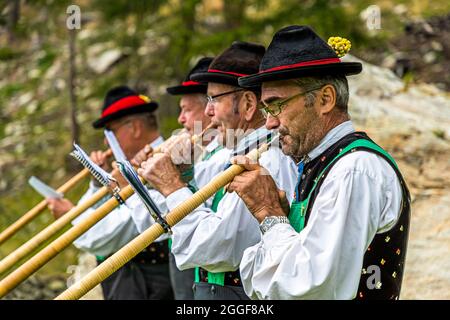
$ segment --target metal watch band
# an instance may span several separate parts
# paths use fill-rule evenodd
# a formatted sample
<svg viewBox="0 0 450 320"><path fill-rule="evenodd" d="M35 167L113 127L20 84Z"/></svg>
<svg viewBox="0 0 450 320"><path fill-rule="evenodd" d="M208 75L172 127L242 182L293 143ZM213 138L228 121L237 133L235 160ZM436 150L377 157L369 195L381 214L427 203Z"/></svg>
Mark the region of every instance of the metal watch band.
<svg viewBox="0 0 450 320"><path fill-rule="evenodd" d="M260 229L262 233L263 234L264 234L272 227L276 224L281 223L283 223L290 224L290 223L289 219L285 216L268 216L264 218L260 225Z"/></svg>

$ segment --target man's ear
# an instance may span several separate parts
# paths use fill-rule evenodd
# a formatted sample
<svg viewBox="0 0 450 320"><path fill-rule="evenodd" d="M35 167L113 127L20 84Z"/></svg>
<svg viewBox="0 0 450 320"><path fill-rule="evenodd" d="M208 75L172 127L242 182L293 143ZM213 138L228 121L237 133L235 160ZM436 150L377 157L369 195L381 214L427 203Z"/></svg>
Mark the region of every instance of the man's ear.
<svg viewBox="0 0 450 320"><path fill-rule="evenodd" d="M130 128L132 131L132 137L136 139L140 138L142 134L143 130L143 124L141 120L141 119L134 118L130 123L131 128Z"/></svg>
<svg viewBox="0 0 450 320"><path fill-rule="evenodd" d="M254 115L257 111L258 101L258 99L254 93L250 91L245 91L243 96L244 102L244 107L243 111L244 111L245 120L249 122L253 119Z"/></svg>
<svg viewBox="0 0 450 320"><path fill-rule="evenodd" d="M336 90L333 85L327 85L323 86L320 93L319 106L319 111L321 115L327 114L332 111L335 106L336 102Z"/></svg>

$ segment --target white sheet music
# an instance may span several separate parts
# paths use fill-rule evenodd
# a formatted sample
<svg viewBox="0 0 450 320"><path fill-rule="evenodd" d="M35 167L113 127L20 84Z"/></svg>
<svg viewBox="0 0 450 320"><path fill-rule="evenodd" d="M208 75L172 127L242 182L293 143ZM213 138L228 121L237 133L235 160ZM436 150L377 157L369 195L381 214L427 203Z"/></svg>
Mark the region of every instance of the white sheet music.
<svg viewBox="0 0 450 320"><path fill-rule="evenodd" d="M44 197L47 198L62 199L64 195L61 193L52 188L34 176L32 176L28 181L29 184L40 194Z"/></svg>
<svg viewBox="0 0 450 320"><path fill-rule="evenodd" d="M112 131L105 129L104 132L105 136L112 151L117 162L118 161L123 161L127 160L127 159L117 139Z"/></svg>

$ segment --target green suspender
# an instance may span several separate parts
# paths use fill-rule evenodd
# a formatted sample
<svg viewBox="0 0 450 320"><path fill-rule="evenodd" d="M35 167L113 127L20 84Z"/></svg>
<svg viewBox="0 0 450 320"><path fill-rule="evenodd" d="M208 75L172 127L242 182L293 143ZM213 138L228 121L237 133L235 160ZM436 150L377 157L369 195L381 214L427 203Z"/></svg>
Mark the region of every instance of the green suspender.
<svg viewBox="0 0 450 320"><path fill-rule="evenodd" d="M392 162L395 167L397 167L395 160L384 150L380 147L374 143L368 140L364 139L358 139L350 144L346 147L340 151L340 152L321 172L317 177L314 182L314 184L307 198L302 201L298 202L293 202L290 209L289 218L290 223L294 229L298 232L303 231L305 220L305 216L308 206L310 198L316 188L319 181L323 176L324 173L328 168L331 165L347 153L355 151L355 148L366 148L374 151L383 155Z"/></svg>
<svg viewBox="0 0 450 320"><path fill-rule="evenodd" d="M215 284L222 286L224 285L225 273L223 272L216 273L210 272L208 272L208 283ZM218 205L221 200L225 194L225 191L223 187L214 195L213 201L211 209L215 212L217 212ZM199 282L200 281L199 274L199 267L195 267L195 282Z"/></svg>
<svg viewBox="0 0 450 320"><path fill-rule="evenodd" d="M187 174L182 174L183 178L184 177L189 175L192 176L192 180L189 182L187 187L194 193L198 191L198 187L196 185L194 178L194 168L191 168ZM205 155L202 159L202 161L204 161L209 160L212 156L223 148L224 147L220 145L210 152L206 154ZM169 237L168 242L169 251L171 251L172 241L171 237L170 239ZM197 276L197 271L196 274Z"/></svg>
<svg viewBox="0 0 450 320"><path fill-rule="evenodd" d="M219 273L208 272L208 283L217 285L224 286L225 274L225 272L217 272ZM213 199L212 207L211 209L215 212L217 212L218 205L220 201L221 201L225 194L225 191L223 187L215 194L215 195ZM197 267L195 271L195 282L199 282L200 281L199 276L199 268ZM271 139L271 136L268 140L268 143Z"/></svg>

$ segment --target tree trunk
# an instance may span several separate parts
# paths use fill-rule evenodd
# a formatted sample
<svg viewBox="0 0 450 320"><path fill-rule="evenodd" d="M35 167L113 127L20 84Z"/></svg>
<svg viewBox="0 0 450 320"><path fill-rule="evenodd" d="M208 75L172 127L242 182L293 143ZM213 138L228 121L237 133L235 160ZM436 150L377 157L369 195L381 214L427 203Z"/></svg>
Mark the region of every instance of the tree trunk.
<svg viewBox="0 0 450 320"><path fill-rule="evenodd" d="M79 125L76 117L77 113L76 88L76 61L75 63L76 55L76 49L75 45L76 39L76 29L68 30L69 34L69 88L71 111L71 125L72 141L79 143Z"/></svg>
<svg viewBox="0 0 450 320"><path fill-rule="evenodd" d="M226 30L234 30L240 27L243 21L245 14L245 8L247 5L247 1L243 0L237 0L233 1L225 0L223 2L223 10L224 20Z"/></svg>
<svg viewBox="0 0 450 320"><path fill-rule="evenodd" d="M194 33L196 22L196 14L195 9L197 5L202 1L199 0L186 0L181 2L181 6L179 14L181 21L181 25L184 29L177 33L181 40L180 46L179 50L180 54L176 65L178 66L175 70L175 78L182 81L186 75L186 69L188 66L188 58L186 55L190 48L192 39Z"/></svg>
<svg viewBox="0 0 450 320"><path fill-rule="evenodd" d="M16 27L20 17L20 0L9 0L9 4L7 24L8 39L8 43L11 44L15 41L15 33Z"/></svg>

